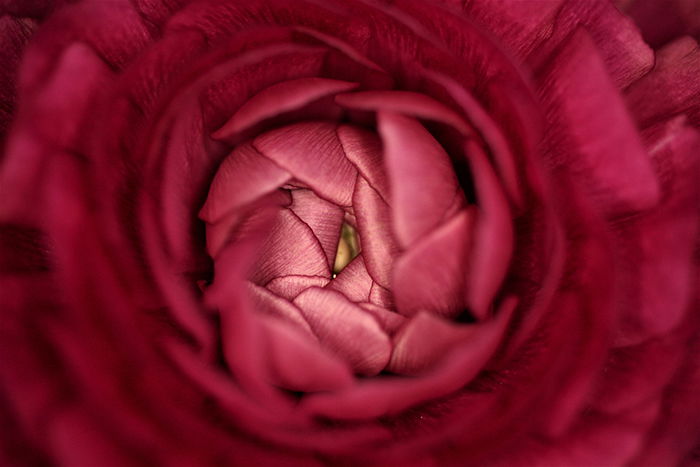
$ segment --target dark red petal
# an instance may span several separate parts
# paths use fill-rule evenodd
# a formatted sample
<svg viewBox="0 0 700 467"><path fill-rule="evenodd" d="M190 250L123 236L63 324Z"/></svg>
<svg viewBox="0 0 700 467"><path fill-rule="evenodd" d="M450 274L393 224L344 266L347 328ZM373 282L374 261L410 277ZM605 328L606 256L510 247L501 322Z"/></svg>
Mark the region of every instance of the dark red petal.
<svg viewBox="0 0 700 467"><path fill-rule="evenodd" d="M347 91L357 86L357 84L345 81L334 80L323 78L312 77L310 78L301 78L282 82L269 87L250 98L222 127L212 135L217 138L225 139L250 127L263 120L281 113L297 109L323 97L341 92Z"/></svg>
<svg viewBox="0 0 700 467"><path fill-rule="evenodd" d="M540 92L548 104L548 136L552 146L549 156L551 165L567 167L575 180L582 180L581 186L596 202L602 211L612 216L649 208L659 201L659 186L648 156L641 143L639 135L618 91L610 80L604 65L588 35L583 31L578 31L565 45L549 68L542 81Z"/></svg>

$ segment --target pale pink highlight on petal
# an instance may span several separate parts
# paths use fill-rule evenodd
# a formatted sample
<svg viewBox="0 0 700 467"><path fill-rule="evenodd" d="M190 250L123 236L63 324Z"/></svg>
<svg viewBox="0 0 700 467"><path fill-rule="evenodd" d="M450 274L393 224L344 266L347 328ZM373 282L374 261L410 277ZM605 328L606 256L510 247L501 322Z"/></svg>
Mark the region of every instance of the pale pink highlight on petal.
<svg viewBox="0 0 700 467"><path fill-rule="evenodd" d="M291 173L296 178L314 189L317 194L341 206L350 206L357 172L353 164L347 160L338 138L335 124L323 122L306 122L292 125L265 133L254 140L253 145L264 155Z"/></svg>
<svg viewBox="0 0 700 467"><path fill-rule="evenodd" d="M340 292L353 302L368 301L373 280L366 269L362 255L359 255L350 262L333 280L328 283L327 288Z"/></svg>
<svg viewBox="0 0 700 467"><path fill-rule="evenodd" d="M275 278L268 282L265 287L274 293L291 301L304 290L310 287L323 287L327 285L330 279L328 277L318 276L294 275L288 275Z"/></svg>
<svg viewBox="0 0 700 467"><path fill-rule="evenodd" d="M368 376L377 374L383 369L389 360L391 351L391 345L388 337L375 320L358 306L351 302L340 293L326 289L314 288L309 288L297 297L294 302L300 309L323 345L336 353L345 359L357 373Z"/></svg>
<svg viewBox="0 0 700 467"><path fill-rule="evenodd" d="M466 291L466 299L471 312L480 319L485 318L489 311L489 306L503 280L511 259L514 237L510 208L507 200L492 169L488 163L482 149L476 143L468 143L466 149L476 186L479 209L476 216L473 251L468 274L469 279Z"/></svg>
<svg viewBox="0 0 700 467"><path fill-rule="evenodd" d="M216 222L228 213L249 203L263 195L273 191L291 179L291 175L262 155L249 143L236 148L221 164L212 182L207 200L200 212L200 218L211 223Z"/></svg>

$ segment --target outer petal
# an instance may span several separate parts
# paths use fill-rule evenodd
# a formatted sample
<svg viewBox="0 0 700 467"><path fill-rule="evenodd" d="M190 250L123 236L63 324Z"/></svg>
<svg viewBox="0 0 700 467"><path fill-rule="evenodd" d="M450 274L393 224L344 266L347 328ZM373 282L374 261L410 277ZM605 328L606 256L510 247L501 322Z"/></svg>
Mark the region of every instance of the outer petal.
<svg viewBox="0 0 700 467"><path fill-rule="evenodd" d="M610 81L604 66L587 34L579 30L559 53L543 78L540 93L548 104L548 134L552 147L549 157L552 164L568 167L574 179L582 181L582 186L607 215L616 215L649 208L659 201L659 186L648 156L642 146L636 129L618 92Z"/></svg>

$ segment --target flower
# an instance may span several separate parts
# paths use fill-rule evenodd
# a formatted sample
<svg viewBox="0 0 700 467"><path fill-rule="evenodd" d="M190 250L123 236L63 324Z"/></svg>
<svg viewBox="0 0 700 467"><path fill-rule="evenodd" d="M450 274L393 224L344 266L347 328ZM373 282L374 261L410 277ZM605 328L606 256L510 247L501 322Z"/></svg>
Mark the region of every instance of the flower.
<svg viewBox="0 0 700 467"><path fill-rule="evenodd" d="M128 465L680 465L697 458L700 407L694 391L700 381L700 320L697 314L698 160L699 53L694 39L672 35L658 51L648 46L632 21L605 0L547 1L296 0L149 0L84 2L10 2L1 29L3 159L0 168L0 288L2 292L0 410L4 428L0 453L5 464Z"/></svg>

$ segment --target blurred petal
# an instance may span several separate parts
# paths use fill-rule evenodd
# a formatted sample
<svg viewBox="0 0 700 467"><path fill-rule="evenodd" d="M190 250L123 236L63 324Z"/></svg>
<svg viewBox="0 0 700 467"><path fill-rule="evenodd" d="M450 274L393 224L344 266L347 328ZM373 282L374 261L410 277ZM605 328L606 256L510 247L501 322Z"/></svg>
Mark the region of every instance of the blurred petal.
<svg viewBox="0 0 700 467"><path fill-rule="evenodd" d="M283 276L272 279L265 287L272 292L277 295L291 301L304 290L310 287L323 287L327 285L330 279L328 277L316 276L294 275L289 275L287 276Z"/></svg>
<svg viewBox="0 0 700 467"><path fill-rule="evenodd" d="M293 328L287 326L281 322L269 318L260 320L263 326L267 352L267 366L273 379L273 383L287 389L297 391L322 391L337 390L351 385L354 379L347 365L336 357L326 352L315 339L300 333Z"/></svg>
<svg viewBox="0 0 700 467"><path fill-rule="evenodd" d="M508 203L495 175L480 147L473 143L468 145L466 150L476 186L479 209L477 213L472 254L468 274L468 284L466 288L466 299L471 312L479 318L484 318L489 310L489 306L502 282L509 265L513 249L513 229L510 209Z"/></svg>
<svg viewBox="0 0 700 467"><path fill-rule="evenodd" d="M345 359L355 372L368 376L377 374L384 368L389 360L391 352L391 344L388 337L372 317L355 304L347 300L342 294L327 289L309 288L298 296L294 302L300 309L323 345Z"/></svg>
<svg viewBox="0 0 700 467"><path fill-rule="evenodd" d="M360 303L360 306L375 318L387 335L392 336L406 323L407 319L403 316L391 310L373 303Z"/></svg>
<svg viewBox="0 0 700 467"><path fill-rule="evenodd" d="M472 132L461 116L441 102L437 101L426 95L407 91L368 91L340 94L336 98L336 102L345 107L362 110L385 111L421 119L435 120L452 126L466 136Z"/></svg>
<svg viewBox="0 0 700 467"><path fill-rule="evenodd" d="M347 91L357 86L357 83L314 77L285 81L268 87L252 97L213 135L215 138L224 139L234 134L242 131L265 119L281 113L297 109L323 97L341 92Z"/></svg>
<svg viewBox="0 0 700 467"><path fill-rule="evenodd" d="M475 326L474 337L461 343L443 362L424 378L389 378L382 380L369 380L360 382L353 387L333 393L313 395L302 402L302 407L308 412L323 416L346 420L363 420L396 413L430 399L434 399L453 392L467 384L483 367L493 354L501 341L516 302L511 299L504 302L493 321Z"/></svg>
<svg viewBox="0 0 700 467"><path fill-rule="evenodd" d="M618 91L610 80L604 65L588 35L580 29L565 45L548 68L539 91L547 103L548 110L549 136L552 146L549 156L552 164L567 167L575 180L580 180L582 186L606 214L613 216L649 208L659 201L659 187L648 156L645 152L634 124ZM609 151L614 148L614 155Z"/></svg>

